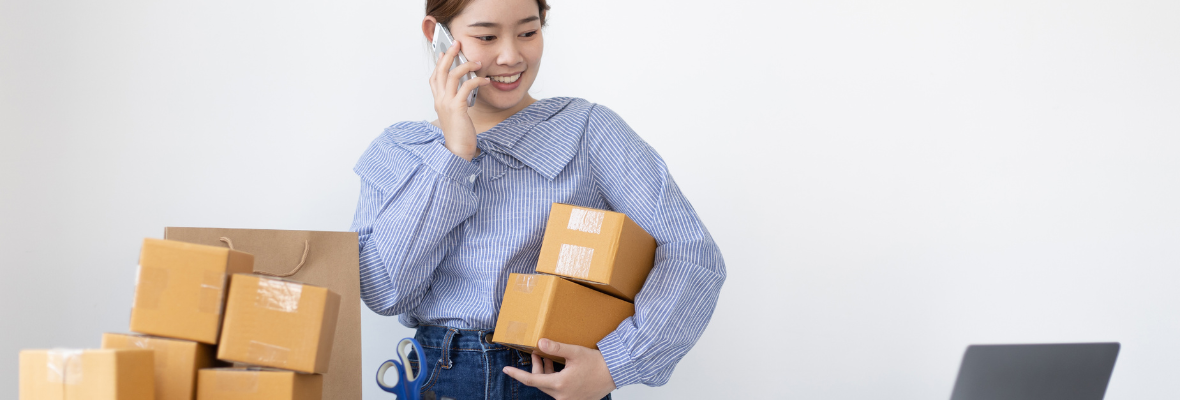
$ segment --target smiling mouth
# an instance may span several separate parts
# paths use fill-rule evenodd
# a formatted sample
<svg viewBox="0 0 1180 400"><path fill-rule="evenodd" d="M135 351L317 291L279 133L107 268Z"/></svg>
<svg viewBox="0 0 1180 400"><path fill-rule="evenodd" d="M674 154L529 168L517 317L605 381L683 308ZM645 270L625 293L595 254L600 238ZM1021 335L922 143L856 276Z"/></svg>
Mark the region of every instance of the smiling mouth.
<svg viewBox="0 0 1180 400"><path fill-rule="evenodd" d="M514 75L502 76L488 76L494 82L510 84L515 82L521 77L522 73L518 73Z"/></svg>

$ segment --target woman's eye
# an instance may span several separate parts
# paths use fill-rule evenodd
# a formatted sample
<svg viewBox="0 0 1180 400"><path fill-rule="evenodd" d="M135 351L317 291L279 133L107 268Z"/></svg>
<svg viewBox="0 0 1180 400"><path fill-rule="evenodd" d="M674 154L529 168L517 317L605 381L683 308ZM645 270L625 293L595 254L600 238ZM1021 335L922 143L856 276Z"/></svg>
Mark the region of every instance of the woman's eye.
<svg viewBox="0 0 1180 400"><path fill-rule="evenodd" d="M490 41L495 39L495 36L476 36L475 38L482 41Z"/></svg>
<svg viewBox="0 0 1180 400"><path fill-rule="evenodd" d="M531 37L533 36L538 32L534 30L535 31L524 32L526 33L521 34L521 36L526 37Z"/></svg>

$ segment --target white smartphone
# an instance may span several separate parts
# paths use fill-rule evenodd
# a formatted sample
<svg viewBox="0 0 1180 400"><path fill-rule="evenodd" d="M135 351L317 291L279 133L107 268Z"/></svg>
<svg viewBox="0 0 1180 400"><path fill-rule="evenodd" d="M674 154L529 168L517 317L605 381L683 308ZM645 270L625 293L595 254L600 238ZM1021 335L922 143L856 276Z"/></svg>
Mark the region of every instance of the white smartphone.
<svg viewBox="0 0 1180 400"><path fill-rule="evenodd" d="M448 29L443 24L437 23L432 43L432 47L436 64L438 63L441 58L452 45L455 41ZM460 50L448 71L468 62L466 58ZM473 107L479 88L477 87L471 91L467 99L468 106ZM469 72L460 78L459 85L461 87L464 82L476 78L475 72Z"/></svg>

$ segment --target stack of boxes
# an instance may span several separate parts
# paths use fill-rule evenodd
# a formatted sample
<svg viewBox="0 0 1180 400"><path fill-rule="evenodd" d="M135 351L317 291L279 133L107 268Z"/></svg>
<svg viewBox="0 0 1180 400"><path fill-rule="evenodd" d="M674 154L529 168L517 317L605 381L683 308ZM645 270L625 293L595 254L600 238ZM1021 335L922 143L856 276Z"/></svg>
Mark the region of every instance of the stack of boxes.
<svg viewBox="0 0 1180 400"><path fill-rule="evenodd" d="M322 375L327 370L340 296L326 289L296 282L252 275L254 256L223 248L147 238L142 248L130 324L131 334L104 333L101 350L25 350L20 355L20 399L178 400L215 399L319 400L322 394ZM221 368L228 362L240 363L238 368Z"/></svg>
<svg viewBox="0 0 1180 400"><path fill-rule="evenodd" d="M656 246L654 238L622 213L554 203L551 209L535 274L510 274L492 341L564 363L564 359L540 351L537 344L541 338L596 349L598 341L614 330L625 319L634 314L633 301L643 285L653 265Z"/></svg>

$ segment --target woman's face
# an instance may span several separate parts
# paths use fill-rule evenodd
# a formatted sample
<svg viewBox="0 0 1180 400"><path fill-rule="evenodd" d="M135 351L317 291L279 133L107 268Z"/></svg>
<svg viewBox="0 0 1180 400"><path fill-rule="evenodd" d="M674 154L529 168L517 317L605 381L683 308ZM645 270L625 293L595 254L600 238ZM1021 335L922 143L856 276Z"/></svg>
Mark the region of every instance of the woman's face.
<svg viewBox="0 0 1180 400"><path fill-rule="evenodd" d="M479 89L476 107L484 106L497 110L511 109L525 99L538 73L543 47L543 42L538 6L535 0L474 0L447 25L455 39L461 42L461 51L469 61L480 61L482 66L475 75L491 78L491 83Z"/></svg>

